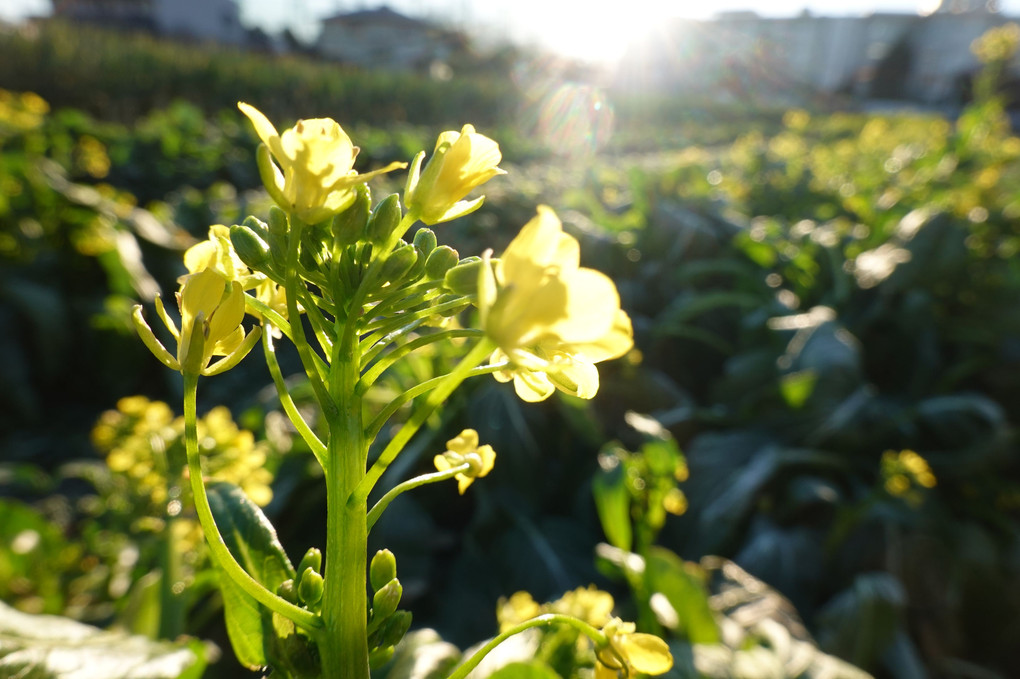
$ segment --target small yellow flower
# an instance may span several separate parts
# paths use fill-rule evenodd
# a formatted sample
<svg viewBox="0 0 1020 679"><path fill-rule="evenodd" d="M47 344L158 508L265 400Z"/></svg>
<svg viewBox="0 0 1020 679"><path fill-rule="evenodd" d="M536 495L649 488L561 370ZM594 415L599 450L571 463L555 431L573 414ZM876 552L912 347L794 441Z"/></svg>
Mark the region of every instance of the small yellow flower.
<svg viewBox="0 0 1020 679"><path fill-rule="evenodd" d="M558 600L546 605L550 612L571 616L579 619L594 627L601 628L608 624L612 618L612 613L615 603L611 594L598 589L592 584L586 588L580 587L566 593Z"/></svg>
<svg viewBox="0 0 1020 679"><path fill-rule="evenodd" d="M142 306L135 306L133 316L136 328L147 347L168 367L186 374L215 375L236 365L253 346L259 335L259 328L254 328L246 337L241 324L245 310L244 296L239 281L229 281L221 274L212 268L185 276L177 297L181 315L181 331L166 314L161 301L157 296L156 304L159 315L178 343L176 359L160 344L142 317ZM217 355L224 359L210 366L210 360Z"/></svg>
<svg viewBox="0 0 1020 679"><path fill-rule="evenodd" d="M472 429L465 429L456 437L447 442L448 451L434 457L434 464L437 470L441 472L468 463L471 467L467 471L456 474L454 478L458 481L458 492L463 495L474 479L486 476L493 468L496 455L491 445L478 446L479 440L477 432Z"/></svg>
<svg viewBox="0 0 1020 679"><path fill-rule="evenodd" d="M434 152L423 172L419 171L426 152L420 152L413 160L405 191L405 198L408 209L427 225L448 221L472 212L481 206L484 196L471 201L461 200L472 190L497 175L506 173L497 166L502 159L498 144L489 138L476 132L472 125L466 123L460 132L446 131L439 135Z"/></svg>
<svg viewBox="0 0 1020 679"><path fill-rule="evenodd" d="M497 380L505 382L513 380L517 394L525 401L540 401L549 397L555 389L583 398L592 398L598 390L599 378L595 363L622 356L633 346L630 318L621 310L619 297L613 281L600 272L579 266L579 242L563 231L559 220L550 208L540 205L537 214L508 246L502 258L481 268L478 289L478 301L483 329L498 347L491 357L493 363L507 363L508 367L493 374Z"/></svg>
<svg viewBox="0 0 1020 679"><path fill-rule="evenodd" d="M665 641L654 635L635 632L635 625L614 618L601 630L606 634L608 642L606 646L598 650L595 671L595 679L618 679L640 673L651 675L659 675L669 671L673 664L673 658Z"/></svg>
<svg viewBox="0 0 1020 679"><path fill-rule="evenodd" d="M267 190L280 207L308 223L320 222L346 209L356 198L355 187L377 175L406 167L407 163L393 162L384 168L360 175L352 168L359 150L337 122L329 118L304 120L280 134L273 125L260 111L241 101L237 106L249 119L267 151L260 150L259 168Z"/></svg>
<svg viewBox="0 0 1020 679"><path fill-rule="evenodd" d="M497 605L497 618L501 632L533 618L543 613L543 609L527 591L518 591L508 599L501 598Z"/></svg>

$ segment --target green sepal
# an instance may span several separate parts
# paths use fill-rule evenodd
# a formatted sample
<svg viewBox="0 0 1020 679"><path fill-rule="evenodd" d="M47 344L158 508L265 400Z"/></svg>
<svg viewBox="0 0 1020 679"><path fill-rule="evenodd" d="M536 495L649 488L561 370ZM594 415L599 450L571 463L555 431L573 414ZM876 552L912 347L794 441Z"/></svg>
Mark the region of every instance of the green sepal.
<svg viewBox="0 0 1020 679"><path fill-rule="evenodd" d="M393 578L373 595L372 618L374 623L378 624L387 618L395 612L402 596L402 586L397 578Z"/></svg>
<svg viewBox="0 0 1020 679"><path fill-rule="evenodd" d="M301 574L298 586L298 595L301 602L306 606L314 606L319 603L322 597L324 589L323 577L316 571L308 566Z"/></svg>
<svg viewBox="0 0 1020 679"><path fill-rule="evenodd" d="M395 285L404 280L420 258L414 245L407 244L393 251L385 261L381 268L380 275L382 279Z"/></svg>
<svg viewBox="0 0 1020 679"><path fill-rule="evenodd" d="M283 182L283 176L279 168L274 162L269 148L264 144L260 144L256 153L256 159L260 177L264 186L272 199L281 207L289 207L286 199L280 187Z"/></svg>
<svg viewBox="0 0 1020 679"><path fill-rule="evenodd" d="M409 629L412 621L412 614L408 611L401 610L395 612L385 620L381 626L374 634L370 635L369 642L370 648L384 648L390 646L395 646L402 639Z"/></svg>

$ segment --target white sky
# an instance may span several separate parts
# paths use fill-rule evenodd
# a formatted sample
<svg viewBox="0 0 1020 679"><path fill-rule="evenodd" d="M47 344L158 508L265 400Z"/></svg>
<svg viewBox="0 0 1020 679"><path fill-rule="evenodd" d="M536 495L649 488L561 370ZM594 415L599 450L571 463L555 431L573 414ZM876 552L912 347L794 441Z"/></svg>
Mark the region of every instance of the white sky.
<svg viewBox="0 0 1020 679"><path fill-rule="evenodd" d="M395 10L411 15L441 19L471 33L520 42L538 43L578 57L611 59L621 54L628 42L640 36L642 30L670 17L707 18L718 12L751 9L764 16L791 16L805 9L821 15L859 15L877 11L894 12L917 12L931 7L933 0L626 0L456 0L236 0L240 6L244 23L274 33L286 27L307 38L316 36L318 19L337 13L388 5ZM17 20L28 15L49 13L50 0L0 0L0 19ZM1020 17L1020 0L1000 0L1003 14Z"/></svg>

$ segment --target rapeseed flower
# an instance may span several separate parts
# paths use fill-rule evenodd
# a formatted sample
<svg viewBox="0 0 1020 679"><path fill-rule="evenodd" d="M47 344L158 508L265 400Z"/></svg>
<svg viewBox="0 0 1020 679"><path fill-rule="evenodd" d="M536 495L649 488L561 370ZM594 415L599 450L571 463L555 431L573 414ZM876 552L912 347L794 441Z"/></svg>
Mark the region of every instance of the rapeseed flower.
<svg viewBox="0 0 1020 679"><path fill-rule="evenodd" d="M479 438L477 432L472 429L465 429L456 437L447 442L447 451L434 457L434 464L438 471L445 471L466 463L470 464L470 469L464 472L458 473L454 477L458 482L458 492L462 495L475 479L486 476L493 468L496 455L493 449L490 445L479 446Z"/></svg>
<svg viewBox="0 0 1020 679"><path fill-rule="evenodd" d="M472 125L466 123L460 132L446 131L439 135L433 154L422 173L420 169L425 153L421 151L413 160L405 191L405 200L409 211L427 225L448 221L467 214L479 208L485 197L469 201L462 200L470 191L497 175L506 173L497 166L502 159L498 144L489 138L476 132Z"/></svg>
<svg viewBox="0 0 1020 679"><path fill-rule="evenodd" d="M356 198L355 187L377 175L406 167L407 163L393 162L384 168L361 175L352 168L359 150L337 122L329 118L302 120L280 134L269 120L257 109L240 101L237 106L250 120L264 145L259 152L259 167L263 182L270 195L281 207L307 223L321 222L346 209Z"/></svg>
<svg viewBox="0 0 1020 679"><path fill-rule="evenodd" d="M596 652L595 679L619 679L623 677L631 677L638 673L653 675L663 674L672 668L673 658L665 641L654 635L635 632L635 624L624 622L618 618L613 618L602 630L608 641L607 645Z"/></svg>
<svg viewBox="0 0 1020 679"><path fill-rule="evenodd" d="M579 266L579 242L563 231L561 222L550 208L540 205L537 214L510 244L501 258L481 267L478 288L478 301L483 329L497 347L490 358L493 364L505 363L508 367L493 374L497 380L505 382L513 380L516 392L523 400L533 402L546 399L557 389L581 398L591 398L598 392L599 378L595 363L621 356L633 347L633 334L629 317L622 311L618 294L613 281L600 272Z"/></svg>

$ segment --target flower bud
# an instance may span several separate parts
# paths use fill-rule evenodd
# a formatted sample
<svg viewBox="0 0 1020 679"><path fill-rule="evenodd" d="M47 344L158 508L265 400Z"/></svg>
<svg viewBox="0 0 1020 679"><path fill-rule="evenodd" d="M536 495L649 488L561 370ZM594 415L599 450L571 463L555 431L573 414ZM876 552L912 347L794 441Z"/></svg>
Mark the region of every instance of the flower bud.
<svg viewBox="0 0 1020 679"><path fill-rule="evenodd" d="M458 264L447 271L444 278L444 287L455 293L463 295L471 295L477 292L479 272L482 266L482 259L476 256L471 256L461 260Z"/></svg>
<svg viewBox="0 0 1020 679"><path fill-rule="evenodd" d="M302 603L309 606L313 606L321 600L323 594L324 586L323 579L321 575L310 567L301 572L298 588L298 596Z"/></svg>
<svg viewBox="0 0 1020 679"><path fill-rule="evenodd" d="M370 582L374 592L379 590L396 577L397 570L395 557L391 551L387 549L382 549L377 552L372 559L369 570Z"/></svg>
<svg viewBox="0 0 1020 679"><path fill-rule="evenodd" d="M402 596L402 586L398 579L394 578L376 592L373 597L372 614L373 621L383 621L395 612Z"/></svg>
<svg viewBox="0 0 1020 679"><path fill-rule="evenodd" d="M356 189L357 195L355 201L350 207L336 215L331 222L332 236L338 245L343 246L352 244L364 238L369 217L371 205L371 194L367 185L361 185Z"/></svg>
<svg viewBox="0 0 1020 679"><path fill-rule="evenodd" d="M374 648L369 655L369 665L371 669L376 670L388 663L393 657L396 649L392 646Z"/></svg>
<svg viewBox="0 0 1020 679"><path fill-rule="evenodd" d="M387 258L383 264L380 273L383 280L388 281L395 284L402 280L411 270L419 259L418 253L415 247L411 244L407 244L393 251Z"/></svg>
<svg viewBox="0 0 1020 679"><path fill-rule="evenodd" d="M321 552L317 547L309 548L301 560L297 570L298 573L302 573L308 568L310 568L317 573L321 572L322 556Z"/></svg>
<svg viewBox="0 0 1020 679"><path fill-rule="evenodd" d="M252 229L258 236L264 240L268 240L269 229L266 223L254 216L249 215L243 220L242 225Z"/></svg>
<svg viewBox="0 0 1020 679"><path fill-rule="evenodd" d="M276 594L290 603L297 605L298 603L298 594L296 586L293 579L287 579L278 585Z"/></svg>
<svg viewBox="0 0 1020 679"><path fill-rule="evenodd" d="M270 246L254 230L245 225L233 225L230 229L230 240L235 252L244 264L256 271L262 271L271 258Z"/></svg>
<svg viewBox="0 0 1020 679"><path fill-rule="evenodd" d="M286 261L287 249L287 235L289 228L288 218L286 213L279 206L274 205L270 207L268 214L268 225L269 235L267 241L271 251L275 264L282 269Z"/></svg>
<svg viewBox="0 0 1020 679"><path fill-rule="evenodd" d="M425 273L427 278L431 280L437 280L444 279L447 272L457 265L459 258L458 252L448 246L443 245L434 249L428 257L425 266Z"/></svg>
<svg viewBox="0 0 1020 679"><path fill-rule="evenodd" d="M370 216L366 229L368 238L372 243L383 244L387 242L390 236L397 227L402 217L398 194L391 194L377 205Z"/></svg>
<svg viewBox="0 0 1020 679"><path fill-rule="evenodd" d="M413 240L413 244L424 254L426 258L433 252L437 246L437 239L434 232L430 229L426 228L421 228L416 233Z"/></svg>
<svg viewBox="0 0 1020 679"><path fill-rule="evenodd" d="M390 616L377 632L375 636L377 639L376 647L384 648L390 646L395 646L404 637L411 625L412 617L411 612L401 610L394 613Z"/></svg>

